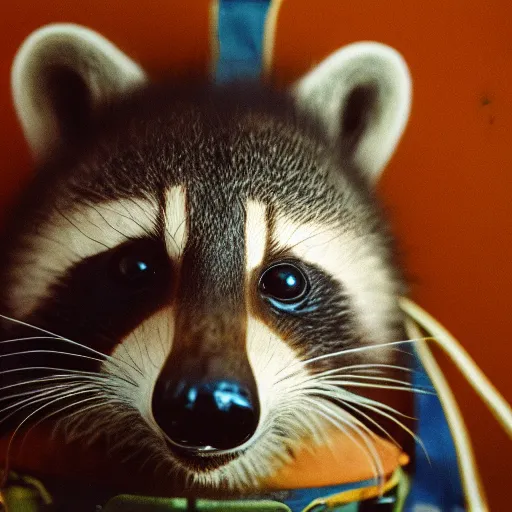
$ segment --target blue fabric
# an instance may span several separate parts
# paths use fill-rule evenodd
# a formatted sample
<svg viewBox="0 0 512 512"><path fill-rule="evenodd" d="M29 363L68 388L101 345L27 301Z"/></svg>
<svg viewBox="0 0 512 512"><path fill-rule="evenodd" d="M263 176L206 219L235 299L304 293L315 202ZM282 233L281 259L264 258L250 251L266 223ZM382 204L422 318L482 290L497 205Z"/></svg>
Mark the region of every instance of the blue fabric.
<svg viewBox="0 0 512 512"><path fill-rule="evenodd" d="M405 504L405 511L413 511L415 506L426 505L434 507L443 512L458 512L464 510L465 503L457 460L456 452L451 433L440 402L438 396L423 394L415 394L415 413L418 420L417 434L423 442L430 459L430 464L421 446L417 445L415 452L415 472L410 491ZM432 382L416 357L416 369L414 373L413 384L417 387L424 389L433 389Z"/></svg>
<svg viewBox="0 0 512 512"><path fill-rule="evenodd" d="M262 60L262 47L265 21L271 0L219 0L218 27L219 56L216 66L215 80L220 83L240 79L257 79L261 76Z"/></svg>

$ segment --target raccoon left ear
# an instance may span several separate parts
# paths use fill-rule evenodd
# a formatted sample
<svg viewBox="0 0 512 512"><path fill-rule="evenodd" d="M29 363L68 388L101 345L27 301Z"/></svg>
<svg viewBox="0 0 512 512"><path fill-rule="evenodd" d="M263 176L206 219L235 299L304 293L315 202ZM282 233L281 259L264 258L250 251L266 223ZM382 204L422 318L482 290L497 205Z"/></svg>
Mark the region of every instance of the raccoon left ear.
<svg viewBox="0 0 512 512"><path fill-rule="evenodd" d="M147 81L142 69L110 42L92 30L73 24L52 24L37 30L26 39L17 53L12 67L11 82L14 104L28 143L36 159L42 159L58 144L63 144L80 136L98 105L137 87Z"/></svg>
<svg viewBox="0 0 512 512"><path fill-rule="evenodd" d="M342 48L327 58L294 85L292 92L299 107L320 120L329 135L339 147L343 154L352 160L359 169L365 173L370 181L375 182L391 156L405 128L409 116L411 99L411 80L407 65L401 55L395 50L383 44L370 42L363 42L350 45Z"/></svg>

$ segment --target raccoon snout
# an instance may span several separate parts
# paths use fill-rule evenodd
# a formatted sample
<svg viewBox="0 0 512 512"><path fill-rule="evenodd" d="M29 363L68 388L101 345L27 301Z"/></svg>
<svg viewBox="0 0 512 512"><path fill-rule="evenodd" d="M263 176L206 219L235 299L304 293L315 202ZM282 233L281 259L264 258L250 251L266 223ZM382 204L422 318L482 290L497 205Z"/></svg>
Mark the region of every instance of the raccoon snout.
<svg viewBox="0 0 512 512"><path fill-rule="evenodd" d="M259 405L257 397L246 387L239 382L225 379L199 382L192 382L182 379L175 383L162 378L157 381L154 391L152 402L153 415L156 422L172 443L182 449L193 451L215 452L234 449L242 445L254 435L259 421Z"/></svg>

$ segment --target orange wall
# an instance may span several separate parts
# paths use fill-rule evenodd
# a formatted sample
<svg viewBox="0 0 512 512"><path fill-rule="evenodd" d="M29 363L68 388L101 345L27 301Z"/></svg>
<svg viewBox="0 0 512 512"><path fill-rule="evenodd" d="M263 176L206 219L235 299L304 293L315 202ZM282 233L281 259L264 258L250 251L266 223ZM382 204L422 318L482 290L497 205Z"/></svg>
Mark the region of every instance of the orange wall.
<svg viewBox="0 0 512 512"><path fill-rule="evenodd" d="M396 47L408 60L414 81L414 95L411 121L398 151L382 179L381 191L404 249L407 268L413 279L412 294L456 335L507 398L512 400L512 327L509 292L512 288L512 266L509 261L512 250L512 33L512 3L508 0L432 0L428 2L359 0L351 2L336 0L283 0L276 40L274 79L285 84L340 45L359 40L378 40ZM112 40L156 76L192 70L206 73L209 63L208 1L187 2L186 10L176 8L185 3L174 0L110 3L98 0L77 3L61 0L31 3L26 0L0 7L0 208L15 196L30 171L30 161L10 103L9 68L18 44L35 28L51 21L71 21L88 25ZM512 443L496 429L489 415L452 368L447 368L476 443L477 454L493 510L503 510L512 456Z"/></svg>

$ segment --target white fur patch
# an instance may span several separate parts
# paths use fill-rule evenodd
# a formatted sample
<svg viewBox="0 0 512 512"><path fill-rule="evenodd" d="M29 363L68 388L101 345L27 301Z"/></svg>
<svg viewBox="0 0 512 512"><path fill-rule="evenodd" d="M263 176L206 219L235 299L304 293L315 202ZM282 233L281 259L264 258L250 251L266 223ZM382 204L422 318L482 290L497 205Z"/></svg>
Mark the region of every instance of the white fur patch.
<svg viewBox="0 0 512 512"><path fill-rule="evenodd" d="M187 241L187 223L186 200L186 192L184 187L180 186L174 186L166 193L165 216L165 230L166 244L169 255L176 260L180 260Z"/></svg>
<svg viewBox="0 0 512 512"><path fill-rule="evenodd" d="M266 210L265 205L256 201L248 200L246 207L245 240L246 262L246 268L249 273L261 264L265 255L267 240Z"/></svg>
<svg viewBox="0 0 512 512"><path fill-rule="evenodd" d="M132 238L143 236L149 232L155 231L158 212L157 205L148 200L131 199L107 202L100 204L81 204L75 209L61 213L54 213L48 222L41 227L39 233L29 236L26 242L29 247L13 257L17 258L15 269L9 284L10 288L8 294L11 313L18 319L23 319L46 299L50 287L72 267L86 258L93 256L112 248Z"/></svg>
<svg viewBox="0 0 512 512"><path fill-rule="evenodd" d="M291 252L298 258L306 262L316 265L328 274L338 280L346 292L356 310L362 334L370 341L379 342L391 341L389 333L383 332L383 326L388 325L395 305L389 301L396 293L394 282L379 253L380 245L377 240L372 240L370 234L359 235L353 231L323 224L309 223L299 223L280 213L276 219L274 241L280 249L291 248Z"/></svg>
<svg viewBox="0 0 512 512"><path fill-rule="evenodd" d="M123 400L139 411L141 415L158 435L160 431L153 417L151 404L154 386L172 347L175 329L175 311L171 308L164 308L144 321L124 339L119 343L111 355L114 361L110 360L103 365L102 371L110 375L123 377L133 384L112 377L112 381Z"/></svg>

